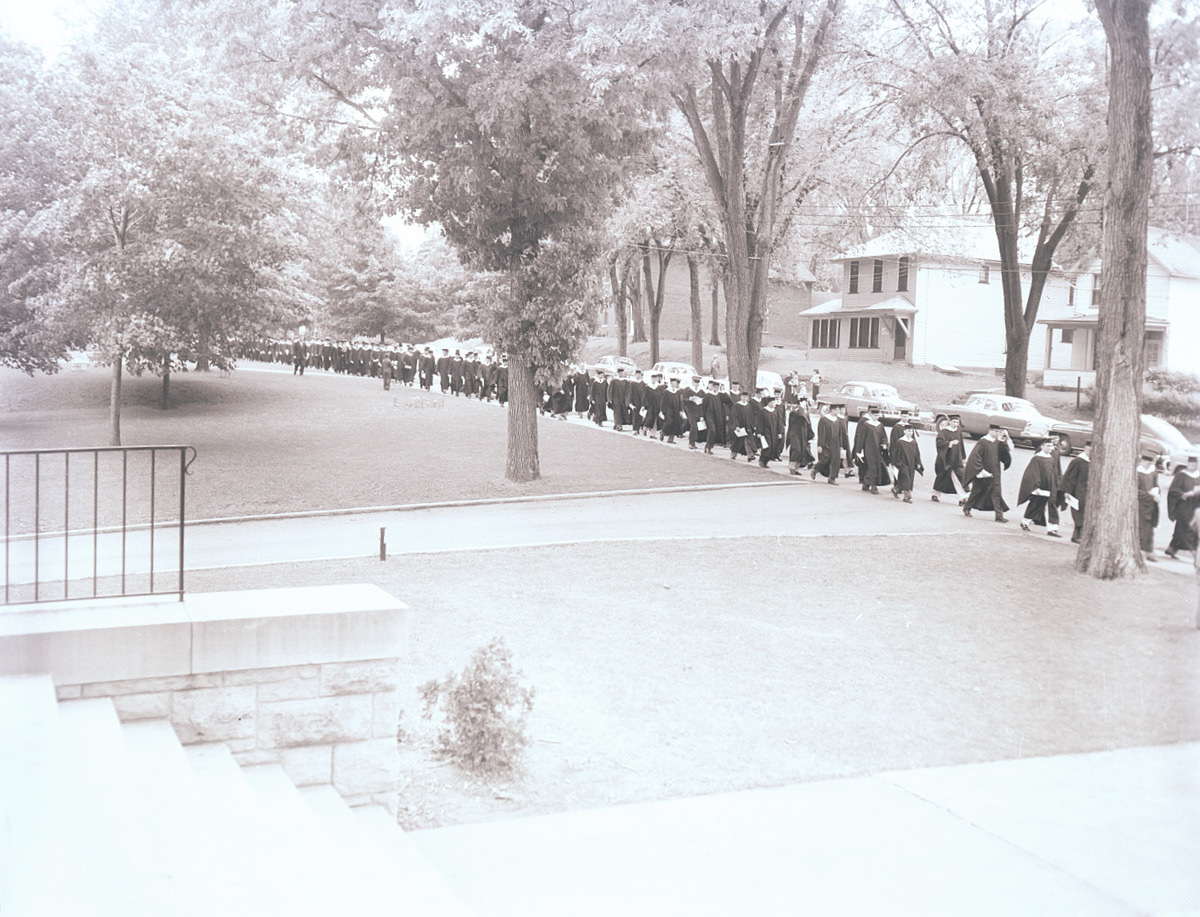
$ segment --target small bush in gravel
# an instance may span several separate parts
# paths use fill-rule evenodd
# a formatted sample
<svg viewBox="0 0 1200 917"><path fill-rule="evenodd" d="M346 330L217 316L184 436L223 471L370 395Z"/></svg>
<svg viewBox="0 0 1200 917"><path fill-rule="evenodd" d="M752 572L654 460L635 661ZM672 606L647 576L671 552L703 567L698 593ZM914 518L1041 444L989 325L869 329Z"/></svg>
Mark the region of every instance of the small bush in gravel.
<svg viewBox="0 0 1200 917"><path fill-rule="evenodd" d="M440 717L444 724L438 733L436 749L439 755L454 761L472 773L490 775L512 772L518 768L529 739L527 732L527 717L532 708L534 689L520 685L522 673L514 670L510 651L501 638L495 638L485 647L477 651L460 674L449 673L442 681L431 680L419 688L424 704L423 717L432 719L435 709L440 707Z"/></svg>

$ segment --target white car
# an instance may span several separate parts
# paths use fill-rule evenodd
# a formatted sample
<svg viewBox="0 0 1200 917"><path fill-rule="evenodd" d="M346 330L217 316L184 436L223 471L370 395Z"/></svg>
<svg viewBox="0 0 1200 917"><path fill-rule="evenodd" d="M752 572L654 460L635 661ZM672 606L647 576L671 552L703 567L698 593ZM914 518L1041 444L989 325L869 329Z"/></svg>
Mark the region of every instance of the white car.
<svg viewBox="0 0 1200 917"><path fill-rule="evenodd" d="M672 378L677 379L681 387L690 386L693 376L701 375L689 364L678 362L659 362L654 364L649 373L644 373L643 378L647 378L656 373L661 373L665 384Z"/></svg>
<svg viewBox="0 0 1200 917"><path fill-rule="evenodd" d="M774 394L785 390L784 382L780 374L771 371L761 370L757 370L756 390L766 390Z"/></svg>

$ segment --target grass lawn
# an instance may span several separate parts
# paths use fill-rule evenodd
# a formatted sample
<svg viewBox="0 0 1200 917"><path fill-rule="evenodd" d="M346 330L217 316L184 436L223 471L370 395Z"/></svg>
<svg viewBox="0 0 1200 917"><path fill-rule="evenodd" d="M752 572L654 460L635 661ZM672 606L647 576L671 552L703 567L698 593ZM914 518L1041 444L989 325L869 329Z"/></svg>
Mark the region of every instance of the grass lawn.
<svg viewBox="0 0 1200 917"><path fill-rule="evenodd" d="M763 538L705 542L568 546L198 572L188 578L192 591L372 581L410 605L410 652L403 678L402 823L422 827L769 786L888 770L1200 740L1200 633L1195 628L1195 586L1187 577L1156 572L1137 583L1102 583L1070 572L1070 550L1029 539L967 535L950 542L917 537ZM420 718L415 686L464 666L472 652L496 635L505 638L527 683L536 689L527 774L513 782L477 782L431 755L432 726ZM850 579L849 567L870 572Z"/></svg>
<svg viewBox="0 0 1200 917"><path fill-rule="evenodd" d="M227 376L212 372L172 376L170 409L159 408L160 381L153 377L126 379L121 433L124 445L178 443L195 446L199 454L187 483L188 517L194 519L489 498L764 480L765 473L758 469L546 418L539 422L540 481L517 485L504 479L507 414L498 405L400 387L384 392L380 381L313 371L303 376L243 369ZM75 370L31 378L13 370L0 369L0 449L107 445L109 371L102 369ZM141 519L146 509L139 503L133 515Z"/></svg>

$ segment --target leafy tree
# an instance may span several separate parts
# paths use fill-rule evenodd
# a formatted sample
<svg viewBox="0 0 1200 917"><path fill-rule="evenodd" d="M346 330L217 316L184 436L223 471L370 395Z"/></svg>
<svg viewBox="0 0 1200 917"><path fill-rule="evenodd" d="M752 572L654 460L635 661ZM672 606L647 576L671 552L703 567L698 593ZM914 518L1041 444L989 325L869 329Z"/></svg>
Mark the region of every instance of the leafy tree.
<svg viewBox="0 0 1200 917"><path fill-rule="evenodd" d="M1096 0L1096 8L1109 43L1108 159L1109 167L1103 246L1102 288L1098 337L1096 438L1083 534L1076 561L1076 569L1101 579L1130 578L1145 568L1138 546L1138 512L1134 468L1139 442L1146 306L1147 235L1153 154L1149 9L1152 0Z"/></svg>
<svg viewBox="0 0 1200 917"><path fill-rule="evenodd" d="M0 363L31 373L35 371L55 372L70 340L64 329L52 328L41 322L34 304L51 279L48 267L51 258L46 247L28 233L32 219L52 202L55 189L64 181L63 153L69 149L67 127L54 118L56 100L53 85L44 72L44 62L35 51L0 34Z"/></svg>
<svg viewBox="0 0 1200 917"><path fill-rule="evenodd" d="M95 38L63 55L43 80L55 103L44 131L60 140L60 166L42 204L22 227L21 240L39 253L37 266L22 280L32 285L25 301L39 327L59 345L88 343L113 367L110 407L110 441L120 443L120 394L123 369L163 374L165 395L170 372L189 361L221 367L231 365L245 337L287 301L295 301L305 278L294 266L303 250L297 229L311 186L264 130L255 130L230 83L211 68L152 7L110 13L99 25Z"/></svg>
<svg viewBox="0 0 1200 917"><path fill-rule="evenodd" d="M731 378L755 379L760 350L771 260L781 223L780 204L801 110L813 80L832 49L834 24L841 10L841 0L795 0L751 5L728 0L705 0L675 14L676 27L687 36L686 49L699 49L700 61L682 61L680 88L672 94L675 105L685 117L720 218L727 264L723 277L726 303L726 344Z"/></svg>
<svg viewBox="0 0 1200 917"><path fill-rule="evenodd" d="M599 11L591 6L572 8L528 0L498 0L440 4L364 0L333 12L311 0L291 5L289 56L296 70L327 91L327 97L357 117L358 129L345 133L349 162L361 180L377 180L404 216L423 225L439 225L461 256L475 269L504 274L503 283L464 311L464 321L509 358L508 479L523 482L539 478L535 379L555 379L579 349L596 319L598 231L644 120L643 83L634 64L592 29Z"/></svg>
<svg viewBox="0 0 1200 917"><path fill-rule="evenodd" d="M1037 319L1042 293L1056 253L1095 185L1101 150L1094 138L1104 88L1096 66L1100 52L1086 44L1067 53L1062 35L1052 36L1035 22L1038 0L977 4L968 0L888 0L905 40L889 52L896 67L891 80L903 118L917 126L915 143L944 142L960 145L969 153L986 194L998 242L1006 333L1005 386L1011 396L1025 394L1029 337ZM1021 270L1020 244L1026 233L1032 236L1034 246L1026 295Z"/></svg>

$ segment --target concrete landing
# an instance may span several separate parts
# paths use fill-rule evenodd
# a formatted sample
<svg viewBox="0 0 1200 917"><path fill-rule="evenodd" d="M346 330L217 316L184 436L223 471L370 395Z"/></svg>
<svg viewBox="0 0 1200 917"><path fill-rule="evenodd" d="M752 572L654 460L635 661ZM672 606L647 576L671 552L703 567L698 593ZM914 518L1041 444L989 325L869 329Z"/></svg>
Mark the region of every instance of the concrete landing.
<svg viewBox="0 0 1200 917"><path fill-rule="evenodd" d="M479 914L512 915L824 915L1056 915L1200 914L1200 743L931 769L416 832L408 836Z"/></svg>

